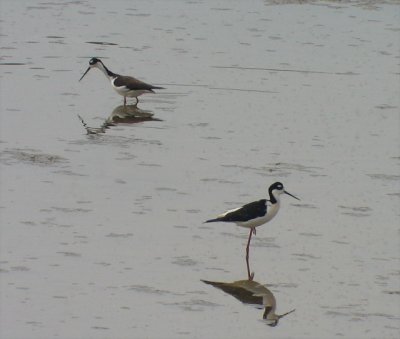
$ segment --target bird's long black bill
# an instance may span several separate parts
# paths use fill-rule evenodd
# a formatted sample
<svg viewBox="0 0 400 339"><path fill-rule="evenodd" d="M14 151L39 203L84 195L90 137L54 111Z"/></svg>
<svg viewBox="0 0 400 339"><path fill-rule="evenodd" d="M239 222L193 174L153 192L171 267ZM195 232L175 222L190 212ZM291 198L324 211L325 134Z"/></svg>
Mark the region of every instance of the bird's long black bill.
<svg viewBox="0 0 400 339"><path fill-rule="evenodd" d="M80 82L82 80L85 75L89 72L90 68L89 66L88 68L79 80Z"/></svg>
<svg viewBox="0 0 400 339"><path fill-rule="evenodd" d="M278 315L278 319L280 319L285 316L295 311L295 309L294 309L290 311L281 315Z"/></svg>
<svg viewBox="0 0 400 339"><path fill-rule="evenodd" d="M300 199L286 191L284 191L284 193L298 200L300 200Z"/></svg>

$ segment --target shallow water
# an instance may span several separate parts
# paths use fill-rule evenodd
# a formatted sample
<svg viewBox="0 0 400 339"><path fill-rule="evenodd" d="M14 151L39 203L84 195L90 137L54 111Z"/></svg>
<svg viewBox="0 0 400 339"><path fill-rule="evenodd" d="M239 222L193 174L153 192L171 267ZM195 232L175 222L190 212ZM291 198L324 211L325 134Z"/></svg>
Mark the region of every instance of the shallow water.
<svg viewBox="0 0 400 339"><path fill-rule="evenodd" d="M53 2L2 0L1 5L1 154L0 338L244 338L300 338L397 338L400 332L399 207L399 125L399 54L400 8L396 2L367 2L223 1ZM244 256L247 230L228 224L202 224L206 220L225 210L265 196L269 185L278 179L284 183L288 191L302 198L300 202L285 196L278 216L270 224L259 227L251 245L251 267L257 281L266 284L277 300L277 314L297 309L273 328L266 325L260 309L244 304L200 280L231 282L247 278ZM91 56L99 56L112 71L132 76L167 89L140 97L139 112L130 106L128 113L121 109L122 101L98 70L92 70L78 83Z"/></svg>

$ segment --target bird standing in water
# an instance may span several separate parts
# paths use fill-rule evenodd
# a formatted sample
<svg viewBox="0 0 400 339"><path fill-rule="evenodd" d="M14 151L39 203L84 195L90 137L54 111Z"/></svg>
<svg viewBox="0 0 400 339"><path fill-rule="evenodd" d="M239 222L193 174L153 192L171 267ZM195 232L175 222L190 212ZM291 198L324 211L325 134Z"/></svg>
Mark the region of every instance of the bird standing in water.
<svg viewBox="0 0 400 339"><path fill-rule="evenodd" d="M278 213L280 206L280 197L283 193L289 195L298 200L301 200L285 190L283 184L279 182L276 182L270 186L268 190L269 196L269 200L263 199L249 203L239 208L229 210L225 212L213 219L207 220L206 223L215 222L231 222L242 227L250 228L250 231L246 248L246 257L247 265L249 268L249 248L252 234L256 235L256 227L260 226L270 221ZM248 272L249 278L251 277L250 271Z"/></svg>
<svg viewBox="0 0 400 339"><path fill-rule="evenodd" d="M126 106L126 97L136 97L136 106L139 101L138 97L145 93L154 93L153 89L164 89L163 87L155 86L148 84L130 76L125 76L114 73L109 70L100 59L96 58L91 58L89 62L89 67L82 76L79 81L81 81L86 74L93 68L97 68L101 70L110 81L112 87L116 92L124 97L124 106Z"/></svg>

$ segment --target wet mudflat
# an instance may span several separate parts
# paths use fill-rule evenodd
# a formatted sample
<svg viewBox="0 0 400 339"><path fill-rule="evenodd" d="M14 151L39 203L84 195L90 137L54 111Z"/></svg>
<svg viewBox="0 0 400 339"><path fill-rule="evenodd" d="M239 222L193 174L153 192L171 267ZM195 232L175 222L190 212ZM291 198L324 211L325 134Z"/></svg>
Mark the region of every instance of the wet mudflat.
<svg viewBox="0 0 400 339"><path fill-rule="evenodd" d="M1 1L0 180L0 337L5 338L311 338L396 338L399 334L400 303L399 238L399 56L400 6L394 2L378 2L178 1L109 2L87 1L55 2ZM248 231L229 224L202 224L223 211L266 196L268 185L279 180L302 201L282 197L282 209L273 221L258 228L251 247L251 270L255 272L254 280L267 286L276 299L278 315L296 309L272 328L263 319L263 308L246 305L201 280L230 283L247 278L244 254ZM93 55L100 58L113 72L130 75L167 89L140 97L139 107L122 107L123 98L113 91L104 75L94 69L78 82Z"/></svg>

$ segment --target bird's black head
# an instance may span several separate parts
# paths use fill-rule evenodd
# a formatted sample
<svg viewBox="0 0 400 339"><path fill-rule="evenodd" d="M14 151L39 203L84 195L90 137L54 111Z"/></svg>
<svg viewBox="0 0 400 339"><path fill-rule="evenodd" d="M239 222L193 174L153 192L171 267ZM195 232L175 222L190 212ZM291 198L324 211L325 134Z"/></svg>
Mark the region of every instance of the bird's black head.
<svg viewBox="0 0 400 339"><path fill-rule="evenodd" d="M93 66L97 64L97 63L101 63L101 60L95 57L94 57L90 59L89 64L91 66Z"/></svg>
<svg viewBox="0 0 400 339"><path fill-rule="evenodd" d="M270 200L272 203L276 203L279 196L284 193L285 194L289 195L298 200L301 200L285 190L283 184L280 182L276 182L270 186L269 189Z"/></svg>
<svg viewBox="0 0 400 339"><path fill-rule="evenodd" d="M89 72L91 68L96 68L105 69L105 67L102 63L100 59L94 57L89 60L89 66L85 72L79 80L80 81L82 80L85 75Z"/></svg>
<svg viewBox="0 0 400 339"><path fill-rule="evenodd" d="M284 187L282 183L280 182L276 182L270 186L268 190L269 192L270 198L273 204L275 201L275 197L280 195L280 194L284 193Z"/></svg>
<svg viewBox="0 0 400 339"><path fill-rule="evenodd" d="M275 183L271 185L269 189L272 191L273 190L280 190L278 191L284 190L284 187L282 183L280 182L275 182Z"/></svg>

